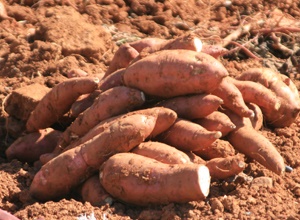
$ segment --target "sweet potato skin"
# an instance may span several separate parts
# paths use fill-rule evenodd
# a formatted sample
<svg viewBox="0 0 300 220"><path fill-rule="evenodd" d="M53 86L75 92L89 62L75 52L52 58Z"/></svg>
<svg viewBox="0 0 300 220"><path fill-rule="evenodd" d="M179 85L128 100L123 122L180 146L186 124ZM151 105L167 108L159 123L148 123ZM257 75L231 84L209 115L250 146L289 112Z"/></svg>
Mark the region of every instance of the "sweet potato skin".
<svg viewBox="0 0 300 220"><path fill-rule="evenodd" d="M144 49L148 47L152 48L155 47L159 46L165 43L166 43L167 40L159 38L156 38L148 37L132 42L131 42L128 44L140 53L143 49Z"/></svg>
<svg viewBox="0 0 300 220"><path fill-rule="evenodd" d="M178 117L180 117L186 119L190 119L202 118L210 114L215 111L223 104L223 100L220 98L216 96L209 94L195 94L197 95L183 96L167 99L156 104L156 106L161 106L172 109L173 110L177 113Z"/></svg>
<svg viewBox="0 0 300 220"><path fill-rule="evenodd" d="M75 78L69 79L57 85L50 90L43 98L38 104L31 114L26 124L27 131L30 132L49 127L66 113L70 109L72 105L80 95L93 92L97 87L99 82L99 78L84 77L79 78Z"/></svg>
<svg viewBox="0 0 300 220"><path fill-rule="evenodd" d="M199 185L199 179L204 181L205 185L210 183L210 178L208 170L204 165L194 164L165 164L153 159L131 153L120 153L109 158L100 168L100 181L105 190L115 198L124 202L141 206L153 204L166 204L172 202L182 203L195 200L203 200L207 195L209 190L206 186L201 188Z"/></svg>
<svg viewBox="0 0 300 220"><path fill-rule="evenodd" d="M147 157L154 159L163 163L172 164L179 164L190 163L190 160L188 156L183 152L169 145L160 142L156 142L148 141L149 142L144 142L140 144L131 151L133 153Z"/></svg>
<svg viewBox="0 0 300 220"><path fill-rule="evenodd" d="M23 162L27 162L31 163L37 161L42 154L49 153L53 151L61 136L62 132L55 130L51 128L45 128L47 129L42 129L38 131L30 133L20 137L15 141L7 148L5 152L7 159L11 160L13 159L17 159Z"/></svg>
<svg viewBox="0 0 300 220"><path fill-rule="evenodd" d="M273 144L265 137L260 133L253 128L251 122L249 118L241 117L226 109L226 113L235 124L237 127L234 131L230 132L227 137L228 140L238 152L242 153L251 158L255 160L270 170L279 175L283 174L285 170L285 165L283 157L279 153Z"/></svg>
<svg viewBox="0 0 300 220"><path fill-rule="evenodd" d="M85 143L62 153L45 164L38 172L35 176L30 187L30 192L32 196L39 200L44 201L62 197L69 193L71 189L77 186L89 177L95 173L102 163L112 155L121 152L127 152L145 140L149 135L153 129L155 124L155 118L151 116L147 116L139 114L135 114L115 121L106 128L102 133Z"/></svg>
<svg viewBox="0 0 300 220"><path fill-rule="evenodd" d="M130 87L139 89L150 95L167 98L182 95L207 92L209 93L217 88L224 77L228 75L228 73L224 66L218 61L212 57L204 53L186 50L162 50L149 55L135 62L128 67L123 75L124 84Z"/></svg>
<svg viewBox="0 0 300 220"><path fill-rule="evenodd" d="M101 80L99 84L99 90L101 90L103 92L114 87L121 86L123 86L124 85L123 80L123 75L125 71L125 68L121 68L123 69L119 69L112 73L108 76Z"/></svg>

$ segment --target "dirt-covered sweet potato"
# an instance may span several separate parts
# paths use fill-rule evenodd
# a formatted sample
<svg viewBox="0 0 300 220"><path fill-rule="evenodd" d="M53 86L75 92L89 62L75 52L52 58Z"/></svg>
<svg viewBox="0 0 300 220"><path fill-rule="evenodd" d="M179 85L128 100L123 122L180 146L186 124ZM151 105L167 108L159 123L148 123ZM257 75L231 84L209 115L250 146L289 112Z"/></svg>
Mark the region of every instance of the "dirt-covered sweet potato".
<svg viewBox="0 0 300 220"><path fill-rule="evenodd" d="M99 90L101 90L103 92L114 87L118 86L122 86L124 85L123 80L123 76L122 76L125 71L125 68L124 68L117 70L106 77L99 82Z"/></svg>
<svg viewBox="0 0 300 220"><path fill-rule="evenodd" d="M78 78L72 78L60 83L52 88L42 99L37 105L31 114L26 124L26 128L28 132L32 132L41 129L49 127L54 123L58 121L62 116L70 110L71 106L77 99L80 95L90 93L94 91L97 87L99 82L99 78L83 77Z"/></svg>
<svg viewBox="0 0 300 220"><path fill-rule="evenodd" d="M270 170L279 175L284 173L285 169L285 164L283 158L272 143L264 136L260 133L254 129L249 118L241 117L229 110L223 110L228 115L232 122L236 125L236 129L228 134L227 137L228 140L237 151L255 160Z"/></svg>
<svg viewBox="0 0 300 220"><path fill-rule="evenodd" d="M224 66L217 60L209 55L199 52L187 50L163 50L148 55L127 67L123 77L124 84L127 86L139 89L150 95L155 96L168 98L183 95L199 93L210 93L218 87L224 77L228 75L228 73Z"/></svg>
<svg viewBox="0 0 300 220"><path fill-rule="evenodd" d="M165 204L173 202L180 203L205 199L209 192L210 184L210 176L208 168L203 165L190 163L188 164L164 164L154 159L131 153L119 153L109 158L100 168L100 181L105 190L115 198L121 201L132 204L141 206L153 204L154 205Z"/></svg>
<svg viewBox="0 0 300 220"><path fill-rule="evenodd" d="M131 42L128 44L140 53L142 50L148 47L156 47L161 45L169 41L161 38L147 37L145 38Z"/></svg>
<svg viewBox="0 0 300 220"><path fill-rule="evenodd" d="M104 129L105 130L92 139L85 143L60 154L42 166L35 176L30 187L30 191L31 195L39 200L46 201L64 196L70 192L70 190L77 186L93 174L99 168L101 164L111 156L117 153L130 151L136 146L144 141L151 133L155 125L156 118L152 116L148 116L140 114L133 114L116 120Z"/></svg>
<svg viewBox="0 0 300 220"><path fill-rule="evenodd" d="M167 130L159 135L158 134L157 140L164 143L168 144L177 148L184 151L196 151L209 146L216 140L220 138L223 134L219 131L209 131L204 128L198 124L192 122L184 119L178 118L172 126Z"/></svg>
<svg viewBox="0 0 300 220"><path fill-rule="evenodd" d="M149 142L144 142L140 144L131 151L131 152L160 161L160 162L170 164L178 164L189 163L190 161L189 157L183 152L171 146L160 142L156 142L148 141Z"/></svg>
<svg viewBox="0 0 300 220"><path fill-rule="evenodd" d="M197 95L181 96L167 99L160 102L155 105L157 106L161 106L172 109L173 110L177 113L178 117L180 117L186 119L191 119L202 118L210 114L215 111L223 104L223 100L220 98L216 96L209 94L195 94Z"/></svg>
<svg viewBox="0 0 300 220"><path fill-rule="evenodd" d="M264 116L262 111L260 107L257 105L253 103L247 103L247 105L249 108L249 109L253 110L254 114L254 117L249 118L251 122L252 126L255 130L260 130L262 128L264 121Z"/></svg>
<svg viewBox="0 0 300 220"><path fill-rule="evenodd" d="M227 115L223 113L218 111L215 111L210 114L202 118L199 118L192 121L200 125L209 131L219 131L222 133L222 137L226 136L229 132L235 129L237 127L231 121Z"/></svg>
<svg viewBox="0 0 300 220"><path fill-rule="evenodd" d="M53 151L59 140L62 132L55 130L51 128L45 128L47 129L42 129L38 131L26 134L20 137L16 140L7 148L5 152L6 156L9 160L17 159L23 162L33 162L37 161L42 154L49 153Z"/></svg>

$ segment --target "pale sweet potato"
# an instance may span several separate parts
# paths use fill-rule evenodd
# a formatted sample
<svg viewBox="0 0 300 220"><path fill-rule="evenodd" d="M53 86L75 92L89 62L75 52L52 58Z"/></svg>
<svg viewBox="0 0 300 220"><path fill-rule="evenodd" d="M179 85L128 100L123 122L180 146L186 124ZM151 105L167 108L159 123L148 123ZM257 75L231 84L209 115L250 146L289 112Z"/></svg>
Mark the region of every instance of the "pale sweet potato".
<svg viewBox="0 0 300 220"><path fill-rule="evenodd" d="M148 141L149 142L144 142L140 144L131 151L133 153L137 154L154 159L163 163L172 164L177 164L190 163L190 160L188 156L183 152L171 146L160 142L156 142Z"/></svg>
<svg viewBox="0 0 300 220"><path fill-rule="evenodd" d="M27 121L26 126L28 132L31 132L48 127L59 120L62 116L70 110L71 106L77 99L80 95L90 93L94 91L97 87L99 82L99 78L84 77L79 78L75 78L69 79L59 84L54 87L45 95L32 112L30 116Z"/></svg>
<svg viewBox="0 0 300 220"><path fill-rule="evenodd" d="M144 49L148 47L150 47L150 48L159 46L167 42L167 40L159 38L148 37L135 41L131 42L128 44L140 53L143 49Z"/></svg>
<svg viewBox="0 0 300 220"><path fill-rule="evenodd" d="M215 158L208 161L207 160L206 166L208 167L212 179L225 179L238 174L244 170L246 166L245 161L244 163L244 158L241 154L237 154L237 155L230 156L223 158Z"/></svg>
<svg viewBox="0 0 300 220"><path fill-rule="evenodd" d="M251 123L253 128L256 130L260 130L262 128L264 120L264 116L262 111L260 107L257 105L253 103L247 103L247 105L249 108L250 109L254 112L254 117L250 118Z"/></svg>
<svg viewBox="0 0 300 220"><path fill-rule="evenodd" d="M178 117L180 117L186 119L191 119L202 118L210 114L215 111L223 104L223 100L220 98L216 96L209 94L195 94L197 95L183 96L167 99L156 104L156 106L161 106L172 109L173 110L177 113Z"/></svg>
<svg viewBox="0 0 300 220"><path fill-rule="evenodd" d="M30 163L39 160L40 155L52 152L57 144L60 138L62 132L55 130L51 128L45 128L47 129L42 129L38 131L30 133L20 137L16 140L7 148L5 152L6 156L9 160L17 159L23 162L28 162Z"/></svg>
<svg viewBox="0 0 300 220"><path fill-rule="evenodd" d="M208 54L214 57L215 58L217 58L227 53L228 51L227 49L219 45L212 45L204 44L203 43L201 52Z"/></svg>
<svg viewBox="0 0 300 220"><path fill-rule="evenodd" d="M196 151L202 148L205 148L211 145L215 140L219 139L223 134L219 131L209 131L197 124L180 118L175 121L175 122L169 129L157 136L157 140L164 143L168 144L177 148L184 151Z"/></svg>
<svg viewBox="0 0 300 220"><path fill-rule="evenodd" d="M218 111L215 111L210 114L202 118L199 118L192 121L200 125L209 131L219 131L222 133L222 137L226 136L229 132L235 129L237 127L231 121L227 115L223 113Z"/></svg>
<svg viewBox="0 0 300 220"><path fill-rule="evenodd" d="M131 153L120 153L109 158L100 168L100 181L105 190L115 198L124 202L141 206L153 204L165 204L173 202L179 203L183 203L196 200L204 200L209 193L210 183L210 175L207 167L203 165L190 163L188 164L164 164L154 159Z"/></svg>
<svg viewBox="0 0 300 220"><path fill-rule="evenodd" d="M253 117L254 115L253 111L248 108L245 103L242 95L238 88L232 83L231 78L230 76L223 78L220 84L216 90L212 91L212 94L217 96L221 98L224 102L224 104L223 104L225 107L230 109L239 115L243 117Z"/></svg>
<svg viewBox="0 0 300 220"><path fill-rule="evenodd" d="M123 80L125 85L142 90L149 95L168 98L183 95L208 92L209 93L217 88L224 77L228 75L228 73L224 66L217 60L210 56L204 53L187 50L162 50L149 55L135 62L128 67L123 75Z"/></svg>
<svg viewBox="0 0 300 220"><path fill-rule="evenodd" d="M227 137L229 141L238 152L242 153L251 158L255 160L270 170L279 175L284 173L285 169L285 164L283 158L272 143L264 136L253 128L251 122L249 118L241 117L237 115L229 110L225 110L225 112L237 127L234 131L230 132Z"/></svg>
<svg viewBox="0 0 300 220"><path fill-rule="evenodd" d="M34 178L30 187L30 192L32 196L40 200L44 201L62 197L69 193L71 189L77 186L89 177L93 175L103 162L113 155L120 152L127 152L131 150L146 139L152 131L155 125L156 118L152 116L147 116L139 114L134 114L116 120L104 129L105 130L92 139L85 143L62 153L45 164L37 173Z"/></svg>
<svg viewBox="0 0 300 220"><path fill-rule="evenodd" d="M20 219L8 212L0 208L0 220L20 220ZM0 3L1 5L1 1Z"/></svg>

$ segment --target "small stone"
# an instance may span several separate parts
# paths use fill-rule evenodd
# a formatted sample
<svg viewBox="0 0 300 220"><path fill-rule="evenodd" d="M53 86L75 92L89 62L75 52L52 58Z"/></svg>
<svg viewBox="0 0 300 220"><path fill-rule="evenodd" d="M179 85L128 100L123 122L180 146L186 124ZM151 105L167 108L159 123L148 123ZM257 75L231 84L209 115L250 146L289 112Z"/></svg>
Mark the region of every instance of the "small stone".
<svg viewBox="0 0 300 220"><path fill-rule="evenodd" d="M268 188L266 187L272 188L273 186L273 182L272 178L268 177L265 177L264 176L260 177L254 178L252 182L251 183L251 187L264 187Z"/></svg>
<svg viewBox="0 0 300 220"><path fill-rule="evenodd" d="M224 212L224 207L220 200L217 198L212 198L211 200L210 198L210 203L211 209L215 214L217 211Z"/></svg>

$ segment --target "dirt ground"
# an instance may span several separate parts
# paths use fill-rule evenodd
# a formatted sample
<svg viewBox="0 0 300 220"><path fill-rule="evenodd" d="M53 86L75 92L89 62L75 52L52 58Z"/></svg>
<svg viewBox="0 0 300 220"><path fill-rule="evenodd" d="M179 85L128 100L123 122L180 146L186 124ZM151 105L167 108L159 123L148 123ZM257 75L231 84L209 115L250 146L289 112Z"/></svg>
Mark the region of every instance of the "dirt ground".
<svg viewBox="0 0 300 220"><path fill-rule="evenodd" d="M253 25L250 30L232 40L245 45L252 53L240 49L219 59L233 76L251 67L264 66L274 68L293 79L299 90L300 84L299 78L300 70L300 2L295 0L193 0L189 1L175 0L47 0L0 0L0 73L0 104L5 98L14 89L37 82L52 87L67 78L68 71L73 68L80 68L90 75L101 76L108 66L116 50L121 44L149 36L170 39L189 32L196 32L205 43L214 44L219 42L231 33L250 23ZM183 204L170 204L162 206L141 207L131 206L117 202L99 207L94 207L89 203L82 202L79 197L73 196L57 201L39 202L29 196L29 187L37 169L33 165L14 160L8 161L5 156L5 149L21 135L2 107L0 121L0 208L9 212L21 219L76 219L81 215L94 215L96 219L286 219L293 220L300 219L300 137L300 120L285 128L274 129L265 125L261 132L273 143L284 158L286 164L293 168L293 172L287 172L282 176L278 176L254 161L247 160L247 166L244 172L245 176L240 176L234 179L212 182L209 197L204 201L196 201ZM271 32L281 39L282 48L275 47L272 43ZM237 45L231 43L226 45L226 49L233 49ZM8 14L4 13L3 6Z"/></svg>

